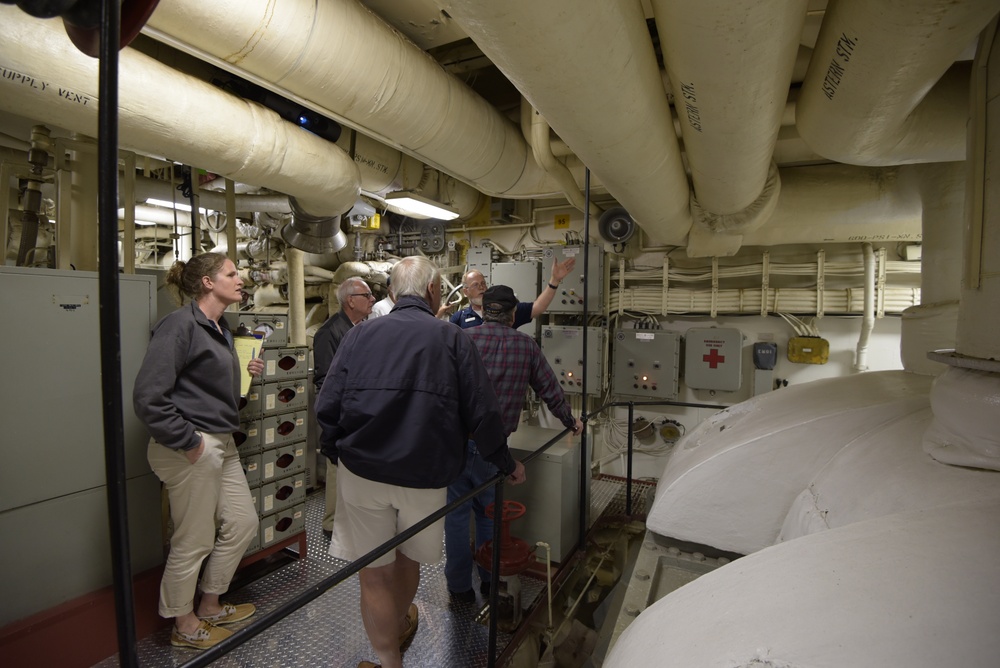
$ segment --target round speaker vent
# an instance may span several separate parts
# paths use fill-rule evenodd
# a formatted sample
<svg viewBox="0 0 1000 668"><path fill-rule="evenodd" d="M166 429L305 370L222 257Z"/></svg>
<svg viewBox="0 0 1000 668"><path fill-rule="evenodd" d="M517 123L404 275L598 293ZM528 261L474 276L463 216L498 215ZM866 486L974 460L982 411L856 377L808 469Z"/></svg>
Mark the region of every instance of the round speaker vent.
<svg viewBox="0 0 1000 668"><path fill-rule="evenodd" d="M599 220L599 233L604 240L615 244L622 244L628 241L635 232L635 223L631 217L625 209L621 207L612 207L602 213Z"/></svg>

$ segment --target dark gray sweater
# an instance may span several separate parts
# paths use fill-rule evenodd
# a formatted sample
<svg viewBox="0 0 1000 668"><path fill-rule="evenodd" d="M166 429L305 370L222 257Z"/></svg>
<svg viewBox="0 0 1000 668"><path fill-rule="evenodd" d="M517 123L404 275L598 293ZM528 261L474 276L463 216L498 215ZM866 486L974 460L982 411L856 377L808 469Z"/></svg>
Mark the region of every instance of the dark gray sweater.
<svg viewBox="0 0 1000 668"><path fill-rule="evenodd" d="M161 319L154 327L145 357L135 382L133 401L135 413L158 442L170 448L188 450L198 446L201 439L197 432L220 434L233 432L239 427L238 404L240 385L240 363L231 343L232 337L221 334L194 301ZM229 334L228 325L223 317L219 325Z"/></svg>

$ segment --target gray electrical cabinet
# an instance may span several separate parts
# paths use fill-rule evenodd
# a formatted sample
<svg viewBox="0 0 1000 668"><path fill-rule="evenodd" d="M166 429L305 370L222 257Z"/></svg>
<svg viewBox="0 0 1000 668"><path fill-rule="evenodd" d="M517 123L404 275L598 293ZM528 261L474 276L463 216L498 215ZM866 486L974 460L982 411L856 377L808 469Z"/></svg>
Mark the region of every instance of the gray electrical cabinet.
<svg viewBox="0 0 1000 668"><path fill-rule="evenodd" d="M604 294L603 262L604 258L603 249L596 245L591 245L587 251L587 263L584 265L585 248L582 244L578 246L563 246L546 248L544 252L543 273L547 281L554 261L561 262L571 257L576 259L573 271L568 274L558 287L555 297L546 311L553 314L581 314L584 309L584 286L586 282L587 296L587 312L593 314L603 313Z"/></svg>
<svg viewBox="0 0 1000 668"><path fill-rule="evenodd" d="M514 520L510 526L510 534L534 545L540 540L549 544L552 551L552 559L557 562L563 562L576 545L579 532L580 502L580 438L567 433L561 440L529 463L526 482L520 485L505 487L505 499L525 504L526 514L520 519ZM522 424L508 439L512 456L519 461L559 434L557 430ZM589 488L584 506L589 509ZM535 554L540 559L544 559L544 551Z"/></svg>
<svg viewBox="0 0 1000 668"><path fill-rule="evenodd" d="M546 325L542 327L541 348L543 354L555 373L560 385L566 394L583 394L584 364L583 335L584 331L583 327ZM586 385L589 394L599 394L602 390L605 329L590 326L587 330L586 371Z"/></svg>
<svg viewBox="0 0 1000 668"><path fill-rule="evenodd" d="M676 332L657 330L625 329L615 332L613 347L613 367L612 390L614 394L652 399L672 400L678 396L680 352L680 335Z"/></svg>
<svg viewBox="0 0 1000 668"><path fill-rule="evenodd" d="M536 262L493 263L491 271L492 275L490 286L505 285L511 288L520 302L534 302L539 293L540 269L540 264ZM537 339L538 326L537 319L533 320L517 329Z"/></svg>
<svg viewBox="0 0 1000 668"><path fill-rule="evenodd" d="M112 580L106 493L99 309L99 281L97 273L0 266L0 310L8 315L4 332L6 354L0 387L0 417L3 427L0 450L7 465L0 467L0 538L6 548L0 552L0 590L4 603L0 608L0 627L108 586ZM131 393L156 317L156 293L154 276L120 275L120 360L127 497L133 573L143 572L163 562L160 514L160 484L146 462L147 432L132 410Z"/></svg>
<svg viewBox="0 0 1000 668"><path fill-rule="evenodd" d="M468 249L466 256L466 273L475 270L483 274L487 284L492 284L491 276L492 258L492 252L490 248L484 247L474 247Z"/></svg>

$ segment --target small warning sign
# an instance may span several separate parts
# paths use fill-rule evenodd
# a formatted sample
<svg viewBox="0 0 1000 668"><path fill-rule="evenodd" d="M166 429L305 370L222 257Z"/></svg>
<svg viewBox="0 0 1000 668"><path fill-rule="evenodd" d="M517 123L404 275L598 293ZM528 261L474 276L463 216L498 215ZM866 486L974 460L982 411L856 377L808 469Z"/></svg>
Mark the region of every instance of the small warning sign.
<svg viewBox="0 0 1000 668"><path fill-rule="evenodd" d="M570 225L570 214L554 214L554 229L569 229Z"/></svg>

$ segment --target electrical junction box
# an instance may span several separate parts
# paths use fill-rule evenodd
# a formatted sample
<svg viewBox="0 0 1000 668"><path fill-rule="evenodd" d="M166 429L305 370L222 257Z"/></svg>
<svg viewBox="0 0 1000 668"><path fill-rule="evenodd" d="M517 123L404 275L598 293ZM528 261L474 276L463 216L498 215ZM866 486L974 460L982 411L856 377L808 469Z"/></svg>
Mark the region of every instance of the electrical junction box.
<svg viewBox="0 0 1000 668"><path fill-rule="evenodd" d="M466 273L474 270L482 273L488 285L492 285L491 277L492 257L492 252L490 248L486 247L475 247L467 249L466 260Z"/></svg>
<svg viewBox="0 0 1000 668"><path fill-rule="evenodd" d="M742 348L743 336L740 330L731 328L692 328L685 333L685 382L689 388L725 391L738 391L742 384Z"/></svg>
<svg viewBox="0 0 1000 668"><path fill-rule="evenodd" d="M583 344L583 328L579 327L546 325L542 327L541 348L543 354L555 373L560 385L566 394L582 394L583 390L584 357ZM586 382L588 393L599 394L602 389L603 368L605 333L604 328L590 327L587 329L586 374Z"/></svg>
<svg viewBox="0 0 1000 668"><path fill-rule="evenodd" d="M787 356L788 360L794 363L813 364L824 364L828 362L829 356L829 342L821 337L804 336L806 337L794 337L789 340L787 348Z"/></svg>
<svg viewBox="0 0 1000 668"><path fill-rule="evenodd" d="M547 310L548 313L581 314L584 309L584 287L585 281L587 286L587 313L592 314L602 314L604 301L603 291L604 285L603 265L604 256L603 249L596 245L590 245L587 251L587 266L584 266L585 246L580 245L551 247L545 248L542 279L547 282L551 276L553 262L561 262L569 258L575 258L576 262L573 269L560 284L555 296Z"/></svg>
<svg viewBox="0 0 1000 668"><path fill-rule="evenodd" d="M505 285L511 288L520 302L533 302L539 293L540 264L536 262L493 263L491 271L492 275L491 286ZM517 329L537 339L538 327L537 318Z"/></svg>
<svg viewBox="0 0 1000 668"><path fill-rule="evenodd" d="M659 330L623 329L614 333L612 390L614 394L652 399L674 400L678 395L680 352L680 335L676 332Z"/></svg>

